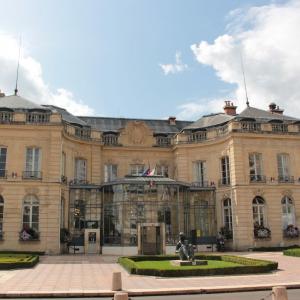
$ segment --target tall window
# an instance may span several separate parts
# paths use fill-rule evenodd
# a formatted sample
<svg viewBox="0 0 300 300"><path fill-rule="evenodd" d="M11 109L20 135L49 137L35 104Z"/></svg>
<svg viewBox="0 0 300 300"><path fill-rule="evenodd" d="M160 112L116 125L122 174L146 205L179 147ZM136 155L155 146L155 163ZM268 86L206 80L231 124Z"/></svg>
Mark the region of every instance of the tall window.
<svg viewBox="0 0 300 300"><path fill-rule="evenodd" d="M284 196L281 201L282 209L282 223L283 229L285 229L289 226L287 225L295 225L295 214L293 202L289 197L285 196Z"/></svg>
<svg viewBox="0 0 300 300"><path fill-rule="evenodd" d="M116 145L114 146L118 145L118 134L116 133L103 133L102 139L105 146L106 145Z"/></svg>
<svg viewBox="0 0 300 300"><path fill-rule="evenodd" d="M107 182L115 180L117 177L117 167L119 167L115 164L106 164L104 167L104 181Z"/></svg>
<svg viewBox="0 0 300 300"><path fill-rule="evenodd" d="M157 165L155 168L155 174L158 175L166 177L168 177L168 166L164 165Z"/></svg>
<svg viewBox="0 0 300 300"><path fill-rule="evenodd" d="M231 199L228 198L223 200L223 218L224 226L227 230L228 231L232 231L232 214L231 203Z"/></svg>
<svg viewBox="0 0 300 300"><path fill-rule="evenodd" d="M225 156L221 158L221 183L222 185L226 185L230 184L230 172L229 157L227 156Z"/></svg>
<svg viewBox="0 0 300 300"><path fill-rule="evenodd" d="M134 164L130 166L130 174L133 176L139 176L143 174L145 169L145 166L142 164Z"/></svg>
<svg viewBox="0 0 300 300"><path fill-rule="evenodd" d="M0 194L0 241L3 237L3 222L4 206L4 200L2 196Z"/></svg>
<svg viewBox="0 0 300 300"><path fill-rule="evenodd" d="M287 154L278 154L277 156L278 172L279 180L280 182L285 181L289 181L290 179L289 162L289 155Z"/></svg>
<svg viewBox="0 0 300 300"><path fill-rule="evenodd" d="M252 204L253 212L253 217L254 227L263 226L263 228L266 224L265 217L265 203L264 199L258 196L256 196L253 200Z"/></svg>
<svg viewBox="0 0 300 300"><path fill-rule="evenodd" d="M6 162L7 148L0 148L0 178L2 178L6 177Z"/></svg>
<svg viewBox="0 0 300 300"><path fill-rule="evenodd" d="M40 178L41 176L40 168L41 160L41 149L36 147L28 147L26 150L26 163L24 175L25 178L32 178L30 177L36 178Z"/></svg>
<svg viewBox="0 0 300 300"><path fill-rule="evenodd" d="M193 163L194 171L194 178L196 182L203 186L204 184L205 186L206 176L206 162L204 161L197 161Z"/></svg>
<svg viewBox="0 0 300 300"><path fill-rule="evenodd" d="M250 177L250 181L263 181L264 179L262 167L262 155L259 153L253 153L249 154L249 161Z"/></svg>
<svg viewBox="0 0 300 300"><path fill-rule="evenodd" d="M39 228L39 200L33 195L27 195L23 202L23 230L25 230L29 235L33 232L38 232Z"/></svg>
<svg viewBox="0 0 300 300"><path fill-rule="evenodd" d="M88 162L84 159L77 158L76 160L75 158L75 179L80 182L81 181L85 181L86 179L87 163Z"/></svg>

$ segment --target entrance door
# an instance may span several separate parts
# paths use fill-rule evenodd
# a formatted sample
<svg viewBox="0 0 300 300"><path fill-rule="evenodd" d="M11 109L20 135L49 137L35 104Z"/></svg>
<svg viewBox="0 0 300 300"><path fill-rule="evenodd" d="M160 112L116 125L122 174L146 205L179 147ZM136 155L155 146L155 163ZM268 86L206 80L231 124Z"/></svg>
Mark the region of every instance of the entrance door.
<svg viewBox="0 0 300 300"><path fill-rule="evenodd" d="M98 229L85 229L85 254L99 254L100 252L100 230Z"/></svg>
<svg viewBox="0 0 300 300"><path fill-rule="evenodd" d="M143 255L154 255L161 254L162 252L162 244L161 239L162 241L161 234L161 226L141 226L141 251Z"/></svg>

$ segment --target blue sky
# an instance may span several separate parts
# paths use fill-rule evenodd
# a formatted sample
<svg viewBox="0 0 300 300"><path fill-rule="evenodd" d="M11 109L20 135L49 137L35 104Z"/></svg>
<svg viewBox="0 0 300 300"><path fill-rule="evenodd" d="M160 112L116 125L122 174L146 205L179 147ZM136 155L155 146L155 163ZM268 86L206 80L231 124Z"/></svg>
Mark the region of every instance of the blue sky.
<svg viewBox="0 0 300 300"><path fill-rule="evenodd" d="M80 1L0 0L1 13L0 24L0 31L17 40L21 33L24 47L24 62L28 55L39 63L42 70L42 79L48 90L65 89L72 94L72 99L90 108L90 111L77 109L76 114L83 115L89 112L98 115L116 117L153 118L163 118L173 115L183 118L197 119L197 115L218 110L219 100L228 97L240 97L240 103L244 103L240 92L236 92L240 81L221 75L223 71L211 57L205 61L202 47L200 58L191 49L191 45L205 41L212 46L216 46L215 39L228 33L234 35L228 28L229 24L234 24L234 31L239 30L249 15L256 5L263 14L263 7L279 6L291 2L287 1L243 1L145 0L90 0ZM175 64L175 55L179 51L183 70L174 74L165 74L159 64ZM2 85L0 75L0 86L7 94L12 93L14 86L14 76L12 71L10 76ZM24 66L24 74L20 73L20 95L32 95L27 90L26 81L28 77ZM195 114L191 105L192 114L187 110L183 112L185 104L195 104ZM250 28L243 27L244 33ZM65 105L73 106L71 102ZM10 79L11 87L7 84ZM257 29L257 23L253 27Z"/></svg>

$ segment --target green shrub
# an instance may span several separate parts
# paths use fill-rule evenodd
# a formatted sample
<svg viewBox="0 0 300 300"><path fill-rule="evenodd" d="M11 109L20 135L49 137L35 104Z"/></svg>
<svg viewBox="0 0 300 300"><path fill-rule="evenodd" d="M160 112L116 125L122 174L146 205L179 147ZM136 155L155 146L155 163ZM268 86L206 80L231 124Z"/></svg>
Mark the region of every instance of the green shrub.
<svg viewBox="0 0 300 300"><path fill-rule="evenodd" d="M0 256L0 270L16 269L21 268L29 268L35 266L39 261L39 256L35 255L27 254L19 254L9 253L5 254L1 253Z"/></svg>
<svg viewBox="0 0 300 300"><path fill-rule="evenodd" d="M300 257L300 248L293 248L295 249L290 249L283 251L283 254L289 256L291 256Z"/></svg>
<svg viewBox="0 0 300 300"><path fill-rule="evenodd" d="M165 256L142 256L120 257L118 261L129 273L133 274L154 276L167 277L201 276L218 275L248 274L269 272L278 269L278 263L276 262L253 259L244 257L223 255L196 255L196 259L210 260L216 260L238 264L224 267L220 267L204 268L200 266L194 266L190 268L180 269L179 267L159 268L145 268L138 266L137 262L146 261L166 261L178 259L178 257L174 255L169 255Z"/></svg>
<svg viewBox="0 0 300 300"><path fill-rule="evenodd" d="M283 251L289 249L300 248L300 246L298 245L291 245L293 246L288 246L282 247L278 246L270 247L261 247L253 248L252 251L259 251L268 252L279 251Z"/></svg>

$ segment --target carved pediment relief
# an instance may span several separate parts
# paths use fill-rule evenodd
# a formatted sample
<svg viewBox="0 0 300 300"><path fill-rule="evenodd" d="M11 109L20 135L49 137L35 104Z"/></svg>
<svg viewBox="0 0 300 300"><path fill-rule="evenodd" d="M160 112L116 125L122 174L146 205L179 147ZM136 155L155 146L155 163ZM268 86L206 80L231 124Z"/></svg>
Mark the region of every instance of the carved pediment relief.
<svg viewBox="0 0 300 300"><path fill-rule="evenodd" d="M263 197L265 192L261 189L255 189L254 191L253 189L253 194L254 196L258 196Z"/></svg>
<svg viewBox="0 0 300 300"><path fill-rule="evenodd" d="M290 190L285 190L281 192L283 193L282 194L283 196L292 197L293 192Z"/></svg>
<svg viewBox="0 0 300 300"><path fill-rule="evenodd" d="M30 187L28 188L26 188L25 191L26 194L38 195L39 193L39 189L38 188Z"/></svg>
<svg viewBox="0 0 300 300"><path fill-rule="evenodd" d="M126 126L121 132L120 137L120 141L122 145L143 146L151 146L153 145L155 141L153 137L153 133L151 129L142 121L129 121Z"/></svg>

